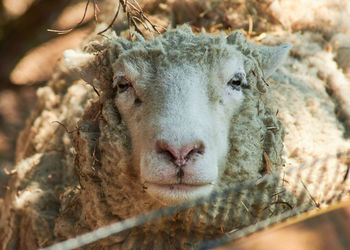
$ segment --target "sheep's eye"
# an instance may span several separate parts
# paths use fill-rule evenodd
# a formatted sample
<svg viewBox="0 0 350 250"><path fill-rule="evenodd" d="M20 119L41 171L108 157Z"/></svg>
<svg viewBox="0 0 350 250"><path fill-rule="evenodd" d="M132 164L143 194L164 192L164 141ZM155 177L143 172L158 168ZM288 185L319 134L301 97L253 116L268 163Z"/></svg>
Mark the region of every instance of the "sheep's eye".
<svg viewBox="0 0 350 250"><path fill-rule="evenodd" d="M227 83L229 87L233 88L232 89L237 91L240 90L241 81L240 79L232 78L227 82Z"/></svg>
<svg viewBox="0 0 350 250"><path fill-rule="evenodd" d="M241 79L237 79L233 78L229 80L227 84L231 86L240 86L241 84Z"/></svg>
<svg viewBox="0 0 350 250"><path fill-rule="evenodd" d="M227 83L229 86L235 90L240 90L241 86L242 87L244 88L249 87L247 82L245 73L241 72L239 72L235 74L234 75Z"/></svg>
<svg viewBox="0 0 350 250"><path fill-rule="evenodd" d="M126 79L121 79L117 84L118 92L121 93L125 92L127 89L131 87L131 83Z"/></svg>

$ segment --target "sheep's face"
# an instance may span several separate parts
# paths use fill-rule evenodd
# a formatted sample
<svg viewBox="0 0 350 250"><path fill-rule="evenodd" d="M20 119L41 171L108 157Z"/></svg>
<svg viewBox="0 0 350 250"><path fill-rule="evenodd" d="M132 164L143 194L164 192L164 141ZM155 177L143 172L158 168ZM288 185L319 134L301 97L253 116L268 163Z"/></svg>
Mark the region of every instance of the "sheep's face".
<svg viewBox="0 0 350 250"><path fill-rule="evenodd" d="M242 90L247 85L243 62L243 55L232 47L227 50L230 55L212 65L202 65L194 58L185 64L164 62L160 57L155 60L148 61L143 57L129 55L123 56L114 64L114 83L117 93L115 101L118 109L129 130L132 138L134 167L140 170L141 180L149 194L166 204L178 203L198 196L208 194L216 184L220 170L224 166L227 150L229 125L231 117L238 112L244 97Z"/></svg>
<svg viewBox="0 0 350 250"><path fill-rule="evenodd" d="M173 204L207 194L215 187L225 166L228 147L229 128L235 125L230 123L234 114L238 114L245 99L243 89L249 86L244 68L245 58L235 45L236 40L244 41L243 34L236 32L226 38L224 36L194 35L187 28L167 32L154 40L130 42L116 37L107 39L107 44L105 52L93 54L84 52L66 51L64 55L68 66L85 80L103 91L110 91L111 78L115 93L115 104L131 136L132 148L133 169L139 173L140 179L149 194L165 204ZM259 46L260 64L267 78L283 61L290 47L289 43L274 47Z"/></svg>

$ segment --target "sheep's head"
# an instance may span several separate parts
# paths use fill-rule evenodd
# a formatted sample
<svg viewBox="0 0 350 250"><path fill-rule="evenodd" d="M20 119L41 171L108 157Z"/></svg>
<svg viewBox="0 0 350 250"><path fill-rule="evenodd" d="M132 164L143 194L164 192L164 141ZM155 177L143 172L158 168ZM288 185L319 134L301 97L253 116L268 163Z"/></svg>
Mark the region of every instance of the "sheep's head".
<svg viewBox="0 0 350 250"><path fill-rule="evenodd" d="M114 92L106 95L114 99L115 105L131 136L132 148L133 168L137 170L141 180L149 194L166 204L177 203L209 193L215 186L224 169L228 147L229 130L234 129L234 125L230 124L232 116L239 115L241 105L245 99L245 91L251 87L247 77L245 62L247 58L238 48L231 37L204 35L194 35L187 28L168 32L151 41L139 40L131 42L115 37L109 39L101 52L97 53L67 51L64 56L70 68L79 73L82 78L104 92ZM260 52L262 69L267 76L282 62L289 49L289 45L285 44L274 48L261 47ZM234 36L241 35L237 32Z"/></svg>

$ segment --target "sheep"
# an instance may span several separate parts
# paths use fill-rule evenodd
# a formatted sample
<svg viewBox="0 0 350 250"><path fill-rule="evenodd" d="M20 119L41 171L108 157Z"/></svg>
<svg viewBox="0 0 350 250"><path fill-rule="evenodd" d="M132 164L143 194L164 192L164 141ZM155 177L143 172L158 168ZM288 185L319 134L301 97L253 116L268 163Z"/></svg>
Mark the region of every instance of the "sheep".
<svg viewBox="0 0 350 250"><path fill-rule="evenodd" d="M258 181L268 174L273 174L279 179L284 166L294 167L296 161L307 160L291 143L285 146L288 156L284 156L284 143L289 142L292 135L287 133L301 128L299 138L308 133L306 126L300 119L299 111L313 123L322 122L328 126L326 131L320 127L314 126L315 133L308 135L311 140L316 141L333 136L333 148L330 153L335 153L338 147L348 147L341 133L345 132L333 111L334 107L328 96L281 72L273 75L276 69L284 62L291 47L290 43L282 43L277 46L258 46L248 40L238 31L228 35L193 34L190 28L185 26L165 33L152 40L145 40L139 36L133 42L120 38L112 32L104 37L95 37L79 51L68 50L64 54L66 67L62 64L47 86L38 90L39 101L19 139L16 172L12 179L1 214L0 239L3 248L11 249L44 247L105 225L160 208L182 203L248 180ZM171 247L178 248L184 247L183 242L176 242L182 227L187 228L191 225L190 218L196 215L190 210L167 220L169 229L146 228L141 231L149 233L144 236L137 230L111 237L90 247L128 249L151 235L158 235L157 243L161 249L171 242ZM283 182L273 181L258 185L248 192L262 194L259 203L253 199L244 205L250 208L243 218L228 217L232 224L232 228L225 228L225 232L255 223L257 217L263 219L269 216L262 205L276 188L282 188ZM222 228L214 223L209 231L204 230L200 224L192 225L193 235L220 235ZM293 206L299 203L292 193L286 192L280 198ZM222 208L219 204L213 211L206 209L205 216L214 219ZM286 209L283 204L272 204L269 211L277 214ZM307 152L314 156L325 154L325 148L315 147ZM277 81L266 81L272 74Z"/></svg>

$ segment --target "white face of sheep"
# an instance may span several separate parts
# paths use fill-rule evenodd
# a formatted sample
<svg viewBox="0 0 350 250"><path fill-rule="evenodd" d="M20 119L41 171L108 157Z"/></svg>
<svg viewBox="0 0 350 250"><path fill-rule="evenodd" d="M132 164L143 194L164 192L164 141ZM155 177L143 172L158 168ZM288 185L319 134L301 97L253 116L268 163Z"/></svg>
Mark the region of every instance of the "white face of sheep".
<svg viewBox="0 0 350 250"><path fill-rule="evenodd" d="M113 65L114 78L113 83L117 91L115 102L118 109L130 132L133 148L133 163L135 168L140 170L141 181L149 194L165 204L174 204L208 194L212 191L218 180L220 171L225 166L225 160L228 149L228 139L231 117L238 113L241 105L245 97L241 89L248 86L244 66L244 57L234 46L230 46L229 55L214 65L208 65L204 66L190 61L185 64L172 64L165 67L160 61L158 65L150 62L141 61L136 58L120 57ZM84 61L92 60L90 55L67 50L65 57L69 66L87 80L82 65ZM264 67L264 71L269 74L278 66L289 49L289 45L285 45L281 54L274 57L276 62L270 67Z"/></svg>
<svg viewBox="0 0 350 250"><path fill-rule="evenodd" d="M228 135L231 116L238 112L243 99L242 86L247 85L243 62L243 56L232 47L230 60L223 60L220 64L206 67L189 62L184 65L172 65L168 67L164 67L155 74L151 73L153 68L159 69L159 65L150 65L146 63L126 60L121 60L115 70L113 83L117 88L116 105L131 134L134 151L133 155L134 165L140 168L140 175L147 192L166 204L176 203L209 193L213 188L218 178L219 166L224 165L228 144Z"/></svg>

